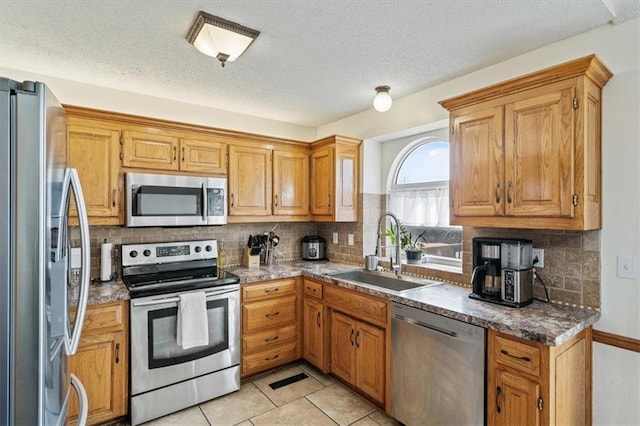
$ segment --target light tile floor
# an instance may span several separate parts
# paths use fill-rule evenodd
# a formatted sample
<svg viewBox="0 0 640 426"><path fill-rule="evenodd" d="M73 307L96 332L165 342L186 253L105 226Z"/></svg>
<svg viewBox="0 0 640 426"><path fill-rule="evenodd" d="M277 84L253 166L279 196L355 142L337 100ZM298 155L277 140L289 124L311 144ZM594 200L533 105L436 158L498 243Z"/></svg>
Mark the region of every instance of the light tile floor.
<svg viewBox="0 0 640 426"><path fill-rule="evenodd" d="M145 426L171 425L225 425L252 426L275 425L352 425L356 426L399 425L397 421L389 417L377 407L329 376L323 374L306 363L302 363L259 376L243 383L239 391L146 423ZM301 373L305 373L310 377L274 390L269 387L270 383Z"/></svg>

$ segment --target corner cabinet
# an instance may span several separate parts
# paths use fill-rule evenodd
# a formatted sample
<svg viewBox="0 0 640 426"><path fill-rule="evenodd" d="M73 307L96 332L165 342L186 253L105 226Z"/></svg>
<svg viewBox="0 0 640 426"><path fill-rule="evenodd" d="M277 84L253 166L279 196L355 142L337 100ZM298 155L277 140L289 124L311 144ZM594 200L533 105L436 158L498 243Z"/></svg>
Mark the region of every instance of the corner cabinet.
<svg viewBox="0 0 640 426"><path fill-rule="evenodd" d="M487 401L488 425L580 425L591 424L591 340L592 329L588 328L560 346L551 347L506 335L490 330L488 336L488 365L487 370L488 380Z"/></svg>
<svg viewBox="0 0 640 426"><path fill-rule="evenodd" d="M600 229L601 223L601 90L613 74L593 55L440 102L450 113L451 147L451 225L470 226L574 230Z"/></svg>
<svg viewBox="0 0 640 426"><path fill-rule="evenodd" d="M122 188L119 178L120 166L120 132L117 126L108 123L81 119L70 116L67 128L67 163L69 167L76 169L82 186L89 219L91 225L118 225L124 223ZM72 216L77 216L74 206L71 211Z"/></svg>
<svg viewBox="0 0 640 426"><path fill-rule="evenodd" d="M359 182L359 148L360 140L339 136L332 136L315 142L311 146L311 212L314 221L323 222L357 222Z"/></svg>
<svg viewBox="0 0 640 426"><path fill-rule="evenodd" d="M128 414L128 305L126 301L88 306L79 347L77 353L69 358L69 371L77 376L83 384L87 394L89 403L88 424L104 423ZM78 404L76 394L72 391L67 417L67 424L74 424L77 419L78 411Z"/></svg>

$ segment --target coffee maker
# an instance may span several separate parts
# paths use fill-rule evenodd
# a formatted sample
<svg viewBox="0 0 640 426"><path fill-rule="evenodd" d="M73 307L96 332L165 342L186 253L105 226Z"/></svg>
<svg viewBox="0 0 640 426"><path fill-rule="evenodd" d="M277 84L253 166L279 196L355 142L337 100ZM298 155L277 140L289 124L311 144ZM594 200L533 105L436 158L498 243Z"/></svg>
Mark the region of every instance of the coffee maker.
<svg viewBox="0 0 640 426"><path fill-rule="evenodd" d="M514 307L522 307L532 302L532 292L533 276L531 255L532 251L532 241L523 239L503 239L478 237L473 239L473 271L471 280L472 292L469 296L471 298Z"/></svg>

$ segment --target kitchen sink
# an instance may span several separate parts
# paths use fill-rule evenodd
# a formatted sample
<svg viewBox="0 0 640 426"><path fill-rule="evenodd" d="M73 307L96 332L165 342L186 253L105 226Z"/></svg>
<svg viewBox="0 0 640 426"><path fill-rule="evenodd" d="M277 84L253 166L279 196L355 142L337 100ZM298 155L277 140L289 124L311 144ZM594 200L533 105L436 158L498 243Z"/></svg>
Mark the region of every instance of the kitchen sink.
<svg viewBox="0 0 640 426"><path fill-rule="evenodd" d="M354 281L372 286L378 287L397 292L402 292L415 289L440 285L443 283L435 281L413 277L403 276L399 278L388 273L377 272L358 270L329 274L331 276L340 279Z"/></svg>

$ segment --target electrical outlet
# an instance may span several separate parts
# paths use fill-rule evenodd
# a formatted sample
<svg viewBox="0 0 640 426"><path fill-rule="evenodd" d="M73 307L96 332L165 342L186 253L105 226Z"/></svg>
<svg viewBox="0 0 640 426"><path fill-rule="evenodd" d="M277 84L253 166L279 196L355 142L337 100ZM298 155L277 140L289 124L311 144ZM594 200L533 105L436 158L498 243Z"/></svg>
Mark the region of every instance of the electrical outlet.
<svg viewBox="0 0 640 426"><path fill-rule="evenodd" d="M534 260L537 258L538 261L533 265L536 268L543 268L544 266L544 249L534 248L532 250L532 260Z"/></svg>
<svg viewBox="0 0 640 426"><path fill-rule="evenodd" d="M636 271L635 258L631 256L617 256L617 277L621 278L630 279L635 279L636 275Z"/></svg>
<svg viewBox="0 0 640 426"><path fill-rule="evenodd" d="M338 244L338 232L333 232L333 244Z"/></svg>
<svg viewBox="0 0 640 426"><path fill-rule="evenodd" d="M348 234L348 245L354 245L354 234Z"/></svg>

